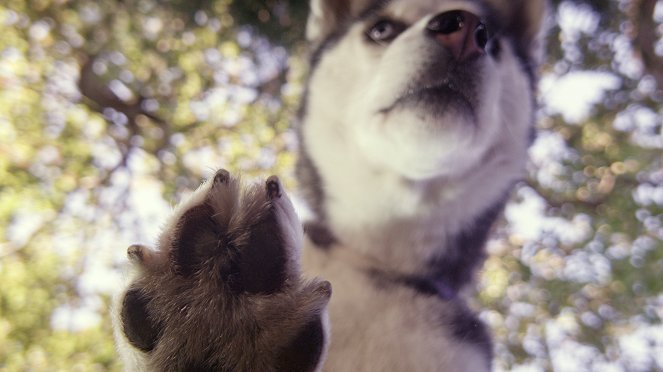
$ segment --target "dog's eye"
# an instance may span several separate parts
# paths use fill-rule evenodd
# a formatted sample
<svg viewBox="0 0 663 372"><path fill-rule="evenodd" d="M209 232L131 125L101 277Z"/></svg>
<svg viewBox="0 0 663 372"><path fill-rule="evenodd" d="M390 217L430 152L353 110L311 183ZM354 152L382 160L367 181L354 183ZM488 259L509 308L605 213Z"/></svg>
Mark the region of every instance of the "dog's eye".
<svg viewBox="0 0 663 372"><path fill-rule="evenodd" d="M388 20L380 20L371 27L370 27L366 33L367 37L371 40L377 43L384 43L389 42L396 38L406 27L402 24L394 21Z"/></svg>

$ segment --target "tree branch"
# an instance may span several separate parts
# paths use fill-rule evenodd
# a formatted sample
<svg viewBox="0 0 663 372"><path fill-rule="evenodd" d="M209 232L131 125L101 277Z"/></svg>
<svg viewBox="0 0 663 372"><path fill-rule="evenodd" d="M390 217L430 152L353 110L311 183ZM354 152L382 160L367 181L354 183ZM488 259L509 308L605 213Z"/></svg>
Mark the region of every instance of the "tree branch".
<svg viewBox="0 0 663 372"><path fill-rule="evenodd" d="M663 89L663 57L656 54L656 45L658 41L657 28L657 24L654 18L654 11L658 0L634 0L631 11L631 22L634 29L633 41L634 47L640 56L646 71L655 78L659 89Z"/></svg>
<svg viewBox="0 0 663 372"><path fill-rule="evenodd" d="M88 101L84 103L93 110L102 113L107 108L111 108L127 116L129 129L133 135L139 132L136 119L139 115L143 115L154 121L161 126L165 126L165 122L155 115L144 110L143 105L146 98L140 96L132 102L126 102L117 96L97 75L93 70L93 66L97 56L85 56L80 71L78 86L80 92Z"/></svg>

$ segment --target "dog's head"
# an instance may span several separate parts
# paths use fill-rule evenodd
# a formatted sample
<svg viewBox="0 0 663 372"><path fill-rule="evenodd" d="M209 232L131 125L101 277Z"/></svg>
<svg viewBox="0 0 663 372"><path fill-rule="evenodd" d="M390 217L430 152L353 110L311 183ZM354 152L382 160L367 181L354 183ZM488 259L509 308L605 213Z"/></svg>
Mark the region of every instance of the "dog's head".
<svg viewBox="0 0 663 372"><path fill-rule="evenodd" d="M328 0L312 0L307 34L316 51L313 57L314 68L310 77L308 100L303 114L305 141L307 136L342 136L345 143L351 143L367 161L378 169L389 170L413 180L457 176L469 170L496 148L513 147L514 156L523 157L529 141L534 108L533 87L541 46L540 33L546 0L376 0L372 1ZM327 129L315 129L317 123L325 123ZM314 160L323 155L311 154Z"/></svg>

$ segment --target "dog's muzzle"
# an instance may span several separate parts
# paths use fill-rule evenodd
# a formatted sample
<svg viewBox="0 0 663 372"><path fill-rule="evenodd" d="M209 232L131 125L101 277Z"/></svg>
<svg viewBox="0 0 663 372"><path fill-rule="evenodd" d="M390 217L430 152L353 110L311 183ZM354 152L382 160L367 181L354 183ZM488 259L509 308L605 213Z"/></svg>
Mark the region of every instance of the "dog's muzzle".
<svg viewBox="0 0 663 372"><path fill-rule="evenodd" d="M489 34L486 26L480 18L474 14L466 11L456 10L442 13L430 20L426 28L428 33L440 44L444 46L453 56L459 62L463 62L484 54L489 40Z"/></svg>

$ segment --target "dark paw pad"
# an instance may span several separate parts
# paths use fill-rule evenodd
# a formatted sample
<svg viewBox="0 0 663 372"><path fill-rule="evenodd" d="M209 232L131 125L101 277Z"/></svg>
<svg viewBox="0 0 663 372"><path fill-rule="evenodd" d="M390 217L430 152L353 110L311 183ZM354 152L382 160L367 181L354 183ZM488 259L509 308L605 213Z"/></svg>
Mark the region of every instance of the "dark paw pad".
<svg viewBox="0 0 663 372"><path fill-rule="evenodd" d="M138 349L147 352L152 351L155 347L158 341L161 326L155 322L150 315L148 309L149 298L138 289L130 289L125 295L122 303L121 318L123 330L127 338L132 345Z"/></svg>

